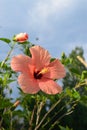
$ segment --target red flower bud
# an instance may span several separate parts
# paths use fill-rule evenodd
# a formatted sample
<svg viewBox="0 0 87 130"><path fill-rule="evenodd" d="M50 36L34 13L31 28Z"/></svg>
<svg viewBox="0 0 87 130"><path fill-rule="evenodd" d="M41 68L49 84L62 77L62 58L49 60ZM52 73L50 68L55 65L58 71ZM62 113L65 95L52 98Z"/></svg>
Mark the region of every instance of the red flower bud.
<svg viewBox="0 0 87 130"><path fill-rule="evenodd" d="M28 40L28 34L26 33L21 33L17 34L14 38L14 42L15 41L22 43Z"/></svg>

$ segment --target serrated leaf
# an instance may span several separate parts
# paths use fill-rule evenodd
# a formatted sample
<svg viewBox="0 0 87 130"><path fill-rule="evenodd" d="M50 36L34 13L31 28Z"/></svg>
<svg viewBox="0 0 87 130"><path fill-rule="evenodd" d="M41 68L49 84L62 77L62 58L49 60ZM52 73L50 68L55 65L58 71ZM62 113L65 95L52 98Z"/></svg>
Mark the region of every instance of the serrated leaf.
<svg viewBox="0 0 87 130"><path fill-rule="evenodd" d="M5 42L9 44L11 41L10 39L6 38L0 38L0 40Z"/></svg>

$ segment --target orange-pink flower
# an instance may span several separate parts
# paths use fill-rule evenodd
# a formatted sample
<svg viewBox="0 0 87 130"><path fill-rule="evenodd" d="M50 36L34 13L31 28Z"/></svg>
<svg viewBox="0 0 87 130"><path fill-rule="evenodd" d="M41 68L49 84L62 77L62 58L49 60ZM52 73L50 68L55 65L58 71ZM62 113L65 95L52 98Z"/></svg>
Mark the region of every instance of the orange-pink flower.
<svg viewBox="0 0 87 130"><path fill-rule="evenodd" d="M32 57L31 57L24 55L20 55L14 56L11 62L11 67L14 71L18 72L22 72L21 73L18 78L18 82L22 89L24 93L29 93L33 94L36 93L41 90L46 93L49 94L56 94L61 92L62 91L62 87L53 80L63 78L66 74L64 66L61 63L58 59L54 60L55 61L50 62L51 57L48 51L43 48L39 46L34 46L30 48L30 50Z"/></svg>
<svg viewBox="0 0 87 130"><path fill-rule="evenodd" d="M28 34L26 33L21 33L17 34L14 38L14 40L21 43L27 41L28 39Z"/></svg>

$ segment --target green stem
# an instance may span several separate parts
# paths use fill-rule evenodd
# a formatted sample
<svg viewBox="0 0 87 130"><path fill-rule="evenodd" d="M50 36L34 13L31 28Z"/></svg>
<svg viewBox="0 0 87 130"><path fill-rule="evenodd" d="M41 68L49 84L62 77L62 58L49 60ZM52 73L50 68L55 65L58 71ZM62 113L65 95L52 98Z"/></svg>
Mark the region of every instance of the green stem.
<svg viewBox="0 0 87 130"><path fill-rule="evenodd" d="M57 101L49 110L44 116L37 126L36 126L35 130L38 130L42 124L49 114L61 101L64 97L63 97Z"/></svg>
<svg viewBox="0 0 87 130"><path fill-rule="evenodd" d="M72 108L68 109L67 112L66 112L61 116L53 123L52 127L47 130L52 130L53 128L61 119L67 115L71 114L73 111L73 106L74 106L73 104Z"/></svg>
<svg viewBox="0 0 87 130"><path fill-rule="evenodd" d="M34 115L36 110L36 106L35 104L32 112L31 118L29 122L29 126L28 130L32 130L32 125L34 117Z"/></svg>
<svg viewBox="0 0 87 130"><path fill-rule="evenodd" d="M7 61L13 50L15 45L15 43L13 43L13 44L10 51L8 53L6 57L2 63L1 64L1 68L2 68L6 61Z"/></svg>
<svg viewBox="0 0 87 130"><path fill-rule="evenodd" d="M83 83L78 83L75 87L75 89L82 87L83 85L87 85L87 83L85 82Z"/></svg>
<svg viewBox="0 0 87 130"><path fill-rule="evenodd" d="M40 114L42 109L44 105L44 101L43 103L42 101L38 107L37 112L36 125L37 126L40 118ZM37 105L38 105L38 104L37 103Z"/></svg>
<svg viewBox="0 0 87 130"><path fill-rule="evenodd" d="M48 124L52 124L51 123L56 116L57 118L57 116L61 111L65 109L67 105L73 104L72 108L77 104L74 104L78 101L74 101L72 102L70 101L68 102L62 107L60 109L51 119L52 120L50 120L43 125L43 128L47 126ZM68 111L68 110L67 109L67 111Z"/></svg>
<svg viewBox="0 0 87 130"><path fill-rule="evenodd" d="M12 120L12 111L10 114L10 130L12 130L12 123L13 125Z"/></svg>
<svg viewBox="0 0 87 130"><path fill-rule="evenodd" d="M3 119L3 118L2 116L0 123L0 129L2 127ZM4 109L3 114L3 116L6 111L6 109Z"/></svg>

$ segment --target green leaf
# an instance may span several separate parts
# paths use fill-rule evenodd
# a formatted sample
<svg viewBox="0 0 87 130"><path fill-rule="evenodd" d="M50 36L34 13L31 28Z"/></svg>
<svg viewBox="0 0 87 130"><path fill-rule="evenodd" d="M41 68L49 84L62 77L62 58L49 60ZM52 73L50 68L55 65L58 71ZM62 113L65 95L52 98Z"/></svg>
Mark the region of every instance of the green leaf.
<svg viewBox="0 0 87 130"><path fill-rule="evenodd" d="M73 67L69 69L71 72L79 76L80 76L80 73L78 69L77 68L73 68Z"/></svg>
<svg viewBox="0 0 87 130"><path fill-rule="evenodd" d="M64 52L62 52L61 57L62 59L66 58L66 56Z"/></svg>
<svg viewBox="0 0 87 130"><path fill-rule="evenodd" d="M73 98L80 100L78 99L80 99L80 95L78 91L75 91L77 90L73 88L72 90L72 94Z"/></svg>
<svg viewBox="0 0 87 130"><path fill-rule="evenodd" d="M87 71L83 71L81 77L82 81L84 79L87 79Z"/></svg>
<svg viewBox="0 0 87 130"><path fill-rule="evenodd" d="M71 96L69 97L77 100L78 99L79 100L80 99L80 95L78 91L77 92L74 88L72 89L66 88L66 92L68 96Z"/></svg>
<svg viewBox="0 0 87 130"><path fill-rule="evenodd" d="M11 41L10 39L4 38L0 38L0 40L5 42L9 44Z"/></svg>
<svg viewBox="0 0 87 130"><path fill-rule="evenodd" d="M25 117L25 113L21 110L16 110L12 112L14 113L13 114L14 116Z"/></svg>
<svg viewBox="0 0 87 130"><path fill-rule="evenodd" d="M51 58L50 62L52 62L57 58Z"/></svg>
<svg viewBox="0 0 87 130"><path fill-rule="evenodd" d="M66 66L72 64L72 58L65 58L67 57L63 58L62 57L61 62Z"/></svg>
<svg viewBox="0 0 87 130"><path fill-rule="evenodd" d="M6 107L9 107L13 104L8 100L10 99L6 99L0 95L0 109L2 109Z"/></svg>
<svg viewBox="0 0 87 130"><path fill-rule="evenodd" d="M66 127L60 126L59 125L60 130L72 130L74 129L70 129L67 125Z"/></svg>

